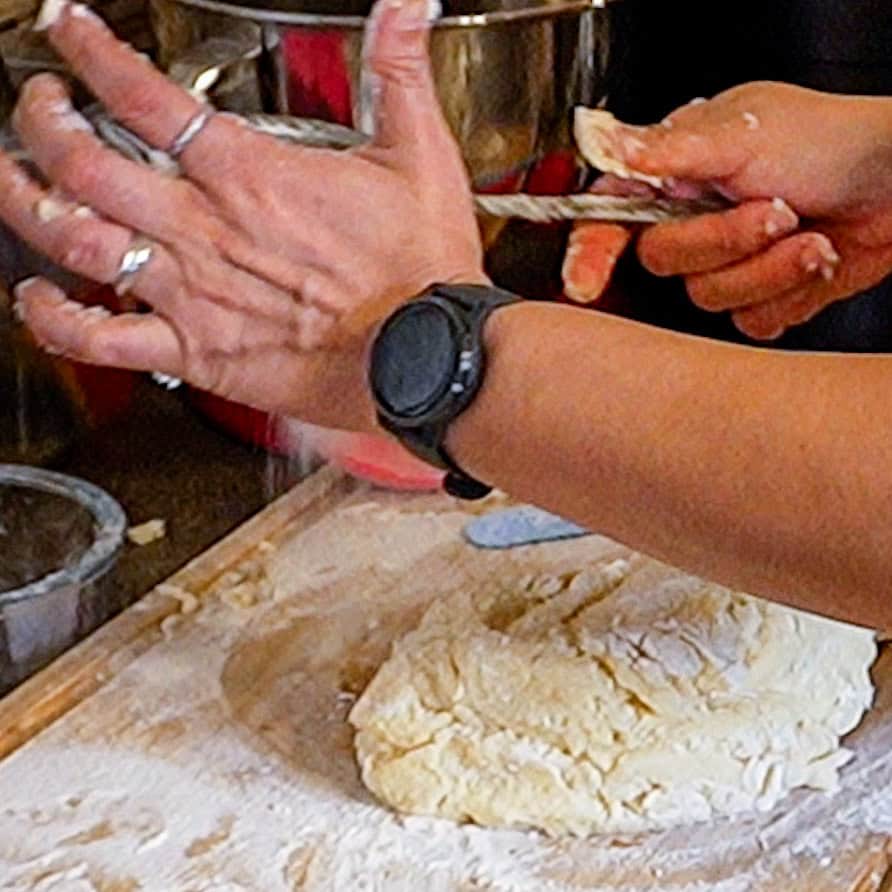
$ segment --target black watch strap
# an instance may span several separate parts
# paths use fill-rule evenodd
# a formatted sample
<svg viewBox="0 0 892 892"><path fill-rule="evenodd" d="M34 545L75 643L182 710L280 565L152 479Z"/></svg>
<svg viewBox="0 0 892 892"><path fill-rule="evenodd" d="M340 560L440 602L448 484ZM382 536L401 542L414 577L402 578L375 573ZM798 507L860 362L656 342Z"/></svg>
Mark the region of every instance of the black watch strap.
<svg viewBox="0 0 892 892"><path fill-rule="evenodd" d="M450 455L444 443L450 425L473 401L483 382L486 360L483 344L483 331L486 320L495 309L521 301L518 296L491 286L469 285L437 285L405 307L404 311L421 300L451 309L451 316L455 321L458 340L458 362L443 399L419 424L409 419L389 417L387 413L379 412L379 422L398 438L413 453L427 463L445 470L444 489L451 495L468 500L483 498L490 493L492 488L463 471Z"/></svg>

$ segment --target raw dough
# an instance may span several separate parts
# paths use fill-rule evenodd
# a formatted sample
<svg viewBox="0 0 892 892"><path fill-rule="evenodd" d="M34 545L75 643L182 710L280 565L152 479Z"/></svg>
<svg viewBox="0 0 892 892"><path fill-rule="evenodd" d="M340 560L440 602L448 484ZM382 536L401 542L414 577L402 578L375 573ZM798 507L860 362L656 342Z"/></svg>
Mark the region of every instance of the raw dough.
<svg viewBox="0 0 892 892"><path fill-rule="evenodd" d="M491 590L468 592L434 602L417 628L397 644L350 713L363 781L381 799L401 812L434 815L491 826L535 827L554 835L644 831L678 826L753 810L769 810L796 786L834 790L839 769L851 756L838 739L856 726L873 699L869 668L878 654L873 633L742 595L637 556L562 576L499 580Z"/></svg>
<svg viewBox="0 0 892 892"><path fill-rule="evenodd" d="M614 156L615 132L620 122L609 112L602 110L577 107L574 116L574 137L580 152L588 164L603 173L609 173L624 179L632 179L649 184L660 190L663 185L663 178L631 170L624 162Z"/></svg>

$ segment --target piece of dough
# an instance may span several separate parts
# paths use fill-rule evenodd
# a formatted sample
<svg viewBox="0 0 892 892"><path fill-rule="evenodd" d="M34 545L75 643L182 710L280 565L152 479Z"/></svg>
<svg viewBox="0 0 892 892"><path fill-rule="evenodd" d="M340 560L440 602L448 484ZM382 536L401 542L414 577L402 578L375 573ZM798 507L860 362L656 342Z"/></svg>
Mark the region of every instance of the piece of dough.
<svg viewBox="0 0 892 892"><path fill-rule="evenodd" d="M358 760L366 787L398 811L439 816L491 826L535 827L553 835L643 831L673 827L772 806L800 785L831 791L849 754L838 739L857 725L874 694L868 671L878 652L873 633L732 592L644 558L585 568L570 576L494 582L491 590L462 593L433 603L417 628L400 641L351 711Z"/></svg>
<svg viewBox="0 0 892 892"><path fill-rule="evenodd" d="M603 173L609 173L624 179L631 179L650 184L660 190L664 184L662 178L632 170L622 161L615 156L615 132L620 123L611 113L604 110L576 107L574 114L574 137L580 152L588 164Z"/></svg>

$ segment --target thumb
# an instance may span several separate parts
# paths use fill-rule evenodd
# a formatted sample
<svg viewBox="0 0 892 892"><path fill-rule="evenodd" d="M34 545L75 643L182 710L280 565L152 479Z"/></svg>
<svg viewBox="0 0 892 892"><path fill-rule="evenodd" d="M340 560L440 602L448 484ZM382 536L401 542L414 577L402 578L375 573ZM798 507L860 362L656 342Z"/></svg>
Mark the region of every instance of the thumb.
<svg viewBox="0 0 892 892"><path fill-rule="evenodd" d="M599 154L608 161L626 168L633 177L636 172L652 177L706 181L722 179L731 175L743 166L748 158L747 140L742 138L738 129L725 126L722 122L706 114L687 115L682 121L669 119L661 124L645 127L627 125L578 110L576 124L577 140L584 155Z"/></svg>
<svg viewBox="0 0 892 892"><path fill-rule="evenodd" d="M363 111L370 117L369 124L376 145L389 148L426 142L446 127L434 87L429 54L430 21L439 15L439 0L378 0L368 21L363 50Z"/></svg>

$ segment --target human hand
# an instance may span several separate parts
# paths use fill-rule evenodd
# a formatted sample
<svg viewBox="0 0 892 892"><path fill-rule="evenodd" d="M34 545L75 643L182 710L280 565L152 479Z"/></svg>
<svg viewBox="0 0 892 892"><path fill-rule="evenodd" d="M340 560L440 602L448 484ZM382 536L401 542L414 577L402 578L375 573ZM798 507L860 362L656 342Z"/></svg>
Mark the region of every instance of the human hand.
<svg viewBox="0 0 892 892"><path fill-rule="evenodd" d="M892 271L892 189L887 188L892 172L892 104L889 100L828 95L784 84L754 83L732 89L708 102L691 104L678 110L659 126L618 128L613 148L617 157L637 172L664 177L667 192L684 198L715 191L741 204L727 212L653 226L642 233L637 243L640 261L657 276L683 275L692 301L709 311L730 311L737 328L757 339L777 338L787 328L805 321L829 304L871 287ZM575 269L591 269L586 256L604 250L603 239L617 237L591 224L575 233L565 274L580 298L596 296L604 282L577 282Z"/></svg>
<svg viewBox="0 0 892 892"><path fill-rule="evenodd" d="M20 138L51 187L45 188L4 155L0 155L0 216L25 239L63 266L96 282L118 282L123 257L144 238L152 253L128 283L131 292L149 307L149 313L110 315L99 309L85 310L44 279L18 286L19 313L42 345L84 362L165 373L237 402L335 427L369 428L372 414L365 386L364 355L369 329L379 317L435 282L483 282L482 253L466 171L435 97L427 55L426 0L384 2L375 9L367 61L376 78L375 138L364 147L342 153L289 145L250 130L233 116L214 114L179 155L180 176L170 176L128 160L103 145L72 106L61 80L40 74L26 84L13 120ZM55 48L116 119L156 148L169 149L203 108L118 40L87 8L63 2L50 7L48 36Z"/></svg>

